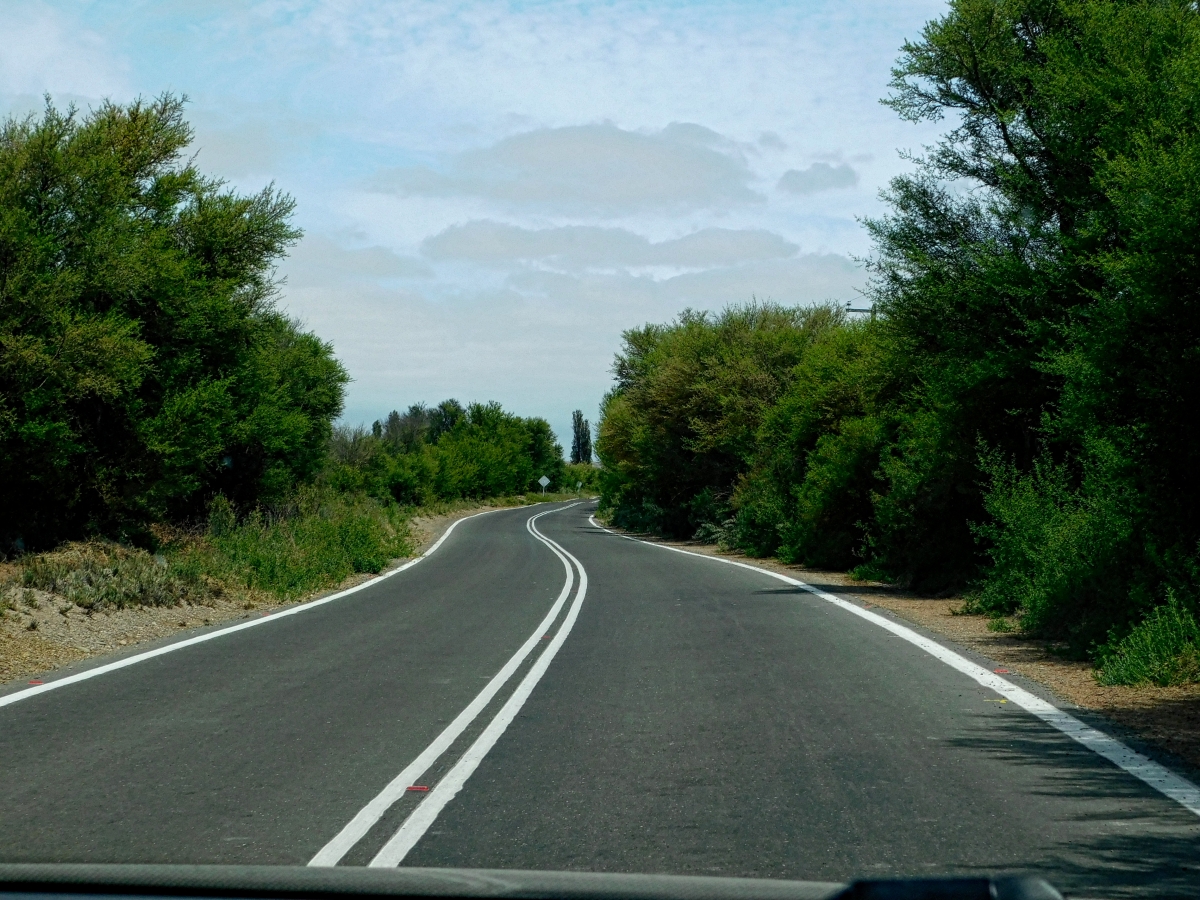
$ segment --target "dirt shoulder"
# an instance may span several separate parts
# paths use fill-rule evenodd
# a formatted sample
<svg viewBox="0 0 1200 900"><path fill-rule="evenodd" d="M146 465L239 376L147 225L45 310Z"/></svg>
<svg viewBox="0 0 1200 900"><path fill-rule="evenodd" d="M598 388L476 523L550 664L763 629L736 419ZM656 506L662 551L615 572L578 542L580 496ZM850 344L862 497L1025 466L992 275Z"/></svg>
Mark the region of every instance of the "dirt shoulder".
<svg viewBox="0 0 1200 900"><path fill-rule="evenodd" d="M861 602L867 607L878 606L985 657L1041 685L1062 700L1104 717L1148 744L1200 771L1200 685L1163 688L1155 686L1104 686L1096 683L1091 665L1057 655L1053 644L989 630L987 617L958 614L963 600L926 597L879 583L855 581L844 573L787 565L775 560L753 559L739 553L722 551L712 544L662 542L702 554L725 557L788 575L812 586Z"/></svg>
<svg viewBox="0 0 1200 900"><path fill-rule="evenodd" d="M313 593L297 601L276 604L263 598L214 599L203 605L143 606L97 611L90 614L63 598L43 591L27 590L16 608L0 611L0 685L46 675L61 667L84 660L128 652L131 647L160 641L196 629L259 616L325 596L379 577L378 575L353 575L336 587ZM409 522L415 556L424 553L456 520L505 505L478 505L434 515L418 515ZM17 570L12 564L0 564L0 583L8 580ZM380 574L384 574L412 557L392 561Z"/></svg>

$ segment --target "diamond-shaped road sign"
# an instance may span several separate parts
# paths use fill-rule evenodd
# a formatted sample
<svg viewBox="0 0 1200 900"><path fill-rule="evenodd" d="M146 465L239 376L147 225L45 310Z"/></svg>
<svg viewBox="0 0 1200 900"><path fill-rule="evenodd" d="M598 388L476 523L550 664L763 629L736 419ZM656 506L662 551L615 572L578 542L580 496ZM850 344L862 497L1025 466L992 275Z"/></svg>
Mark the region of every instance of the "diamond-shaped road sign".
<svg viewBox="0 0 1200 900"><path fill-rule="evenodd" d="M551 480L546 476L544 475L539 478L538 483L544 488L548 486Z"/></svg>

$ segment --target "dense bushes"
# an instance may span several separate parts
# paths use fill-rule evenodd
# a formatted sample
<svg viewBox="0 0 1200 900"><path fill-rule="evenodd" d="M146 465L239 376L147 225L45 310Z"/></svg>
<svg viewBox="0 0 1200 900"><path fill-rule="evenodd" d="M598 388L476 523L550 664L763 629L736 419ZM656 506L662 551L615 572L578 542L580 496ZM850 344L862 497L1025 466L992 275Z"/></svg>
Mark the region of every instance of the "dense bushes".
<svg viewBox="0 0 1200 900"><path fill-rule="evenodd" d="M211 509L207 532L201 540L184 540L166 554L181 578L211 578L226 586L281 599L294 599L312 591L341 583L348 575L380 572L390 560L410 554L407 513L392 504L381 504L361 494L343 494L321 487L300 488L288 503L272 509L255 508L239 522L229 504L219 497Z"/></svg>
<svg viewBox="0 0 1200 900"><path fill-rule="evenodd" d="M717 319L686 311L674 326L649 326L625 333L626 351L616 359L616 388L605 398L597 448L606 469L605 501L616 509L621 524L689 535L728 506L729 491L756 451L757 431L763 416L790 384L791 372L806 346L838 318L831 310L790 310L766 304L728 310Z"/></svg>
<svg viewBox="0 0 1200 900"><path fill-rule="evenodd" d="M406 506L444 500L484 498L536 490L543 474L559 487L567 478L561 451L546 421L509 415L496 404L417 406L364 430L333 428L348 377L328 346L274 310L273 265L300 234L289 223L294 203L271 188L246 198L199 174L184 153L192 137L180 99L165 96L151 103L106 104L84 118L48 105L41 119L9 120L0 127L0 556L16 553L21 578L4 589L52 591L87 609L209 601L224 591L289 600L381 567L409 551ZM91 539L47 553L33 552L79 536ZM570 482L589 480L580 467Z"/></svg>
<svg viewBox="0 0 1200 900"><path fill-rule="evenodd" d="M619 522L688 536L702 526L728 544L818 565L853 565L931 591L969 590L973 607L996 616L1017 616L1026 631L1067 640L1076 651L1105 653L1158 618L1169 593L1180 622L1195 616L1200 588L1200 263L1194 249L1200 214L1200 13L1180 0L956 0L900 57L889 103L907 119L951 118L955 126L910 175L892 181L889 215L868 224L874 241L871 321L847 322L831 309L803 312L756 306L628 331L614 390L605 403L597 447L606 470L604 499Z"/></svg>
<svg viewBox="0 0 1200 900"><path fill-rule="evenodd" d="M626 349L616 362L617 384L604 401L598 439L604 507L611 510L616 524L687 537L697 533L760 555L773 554L819 564L852 565L863 540L861 520L872 515L871 497L886 429L876 412L881 377L876 324L850 321L835 307L791 309L760 303L726 310L717 317L687 311L671 326L649 326L626 333Z"/></svg>
<svg viewBox="0 0 1200 900"><path fill-rule="evenodd" d="M16 562L16 577L0 584L0 609L19 603L26 590L52 593L90 612L140 606L210 605L217 599L253 604L297 599L312 591L340 585L349 575L380 572L390 560L411 554L407 513L394 505L380 504L364 496L339 494L326 488L302 487L284 504L270 508L257 507L239 520L232 506L220 495L213 503L207 527L158 529L157 553L101 539L68 544L47 553L25 555Z"/></svg>
<svg viewBox="0 0 1200 900"><path fill-rule="evenodd" d="M545 419L522 418L504 411L497 403L473 403L465 408L453 399L430 408L418 403L402 414L395 410L384 420L375 422L372 429L338 428L331 439L331 459L322 479L339 490L364 492L380 501L422 506L439 500L476 499L540 491L537 481L543 474L551 480L551 490L565 488L565 470L562 451Z"/></svg>
<svg viewBox="0 0 1200 900"><path fill-rule="evenodd" d="M600 490L601 470L591 463L567 463L564 468L562 485L557 489L561 492L579 491L583 493L593 493ZM576 485L580 486L577 490Z"/></svg>
<svg viewBox="0 0 1200 900"><path fill-rule="evenodd" d="M136 534L150 521L202 516L210 498L219 492L242 505L276 501L316 475L324 463L331 422L340 411L346 375L326 344L273 310L272 265L299 234L289 223L293 201L271 188L246 198L199 174L185 155L191 136L179 99L166 96L152 103L106 104L84 118L49 106L40 119L10 120L0 126L0 484L0 551L42 546L85 533Z"/></svg>

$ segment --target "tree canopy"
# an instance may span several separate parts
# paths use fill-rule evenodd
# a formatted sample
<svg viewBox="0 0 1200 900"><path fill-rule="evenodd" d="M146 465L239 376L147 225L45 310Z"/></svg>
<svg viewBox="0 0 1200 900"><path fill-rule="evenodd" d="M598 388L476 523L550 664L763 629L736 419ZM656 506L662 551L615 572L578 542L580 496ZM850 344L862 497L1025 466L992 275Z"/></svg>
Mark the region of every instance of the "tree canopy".
<svg viewBox="0 0 1200 900"><path fill-rule="evenodd" d="M621 520L688 536L702 527L745 549L821 565L850 565L931 591L969 590L975 605L996 615L1016 615L1030 631L1068 639L1081 653L1119 635L1169 596L1193 611L1200 600L1200 280L1200 11L1185 0L952 0L947 12L902 49L887 102L906 119L947 121L949 130L887 190L888 214L867 224L875 243L870 291L876 313L869 321L848 322L833 309L732 308L716 319L687 313L672 325L630 330L615 365L616 385L603 410L598 447L606 472L605 501Z"/></svg>
<svg viewBox="0 0 1200 900"><path fill-rule="evenodd" d="M290 223L294 202L272 187L245 197L197 171L185 153L193 134L184 117L184 99L166 94L151 102L105 104L85 116L47 104L42 116L7 120L0 128L0 483L4 483L0 540L17 548L45 544L89 530L132 534L152 520L198 515L217 492L241 504L281 495L299 481L312 478L324 461L332 421L341 411L346 374L326 344L275 309L274 264L300 234Z"/></svg>

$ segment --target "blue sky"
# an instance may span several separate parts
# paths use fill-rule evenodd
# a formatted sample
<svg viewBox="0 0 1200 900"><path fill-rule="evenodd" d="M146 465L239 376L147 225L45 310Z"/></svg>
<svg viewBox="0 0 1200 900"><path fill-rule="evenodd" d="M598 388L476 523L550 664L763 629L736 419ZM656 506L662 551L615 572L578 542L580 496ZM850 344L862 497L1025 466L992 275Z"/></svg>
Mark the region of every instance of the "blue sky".
<svg viewBox="0 0 1200 900"><path fill-rule="evenodd" d="M684 308L714 309L759 297L790 304L856 299L865 279L855 259L871 252L859 219L883 212L878 191L907 166L897 151L919 150L937 137L935 128L904 123L880 103L899 47L944 9L938 2L535 3L455 2L23 2L0 0L0 112L20 115L40 108L42 94L82 107L171 91L188 95L200 168L250 192L272 182L295 197L305 237L282 266L282 305L333 344L352 377L344 420L364 423L416 401L498 400L517 413L546 416L566 444L575 407L594 422L624 328L671 319Z"/></svg>

